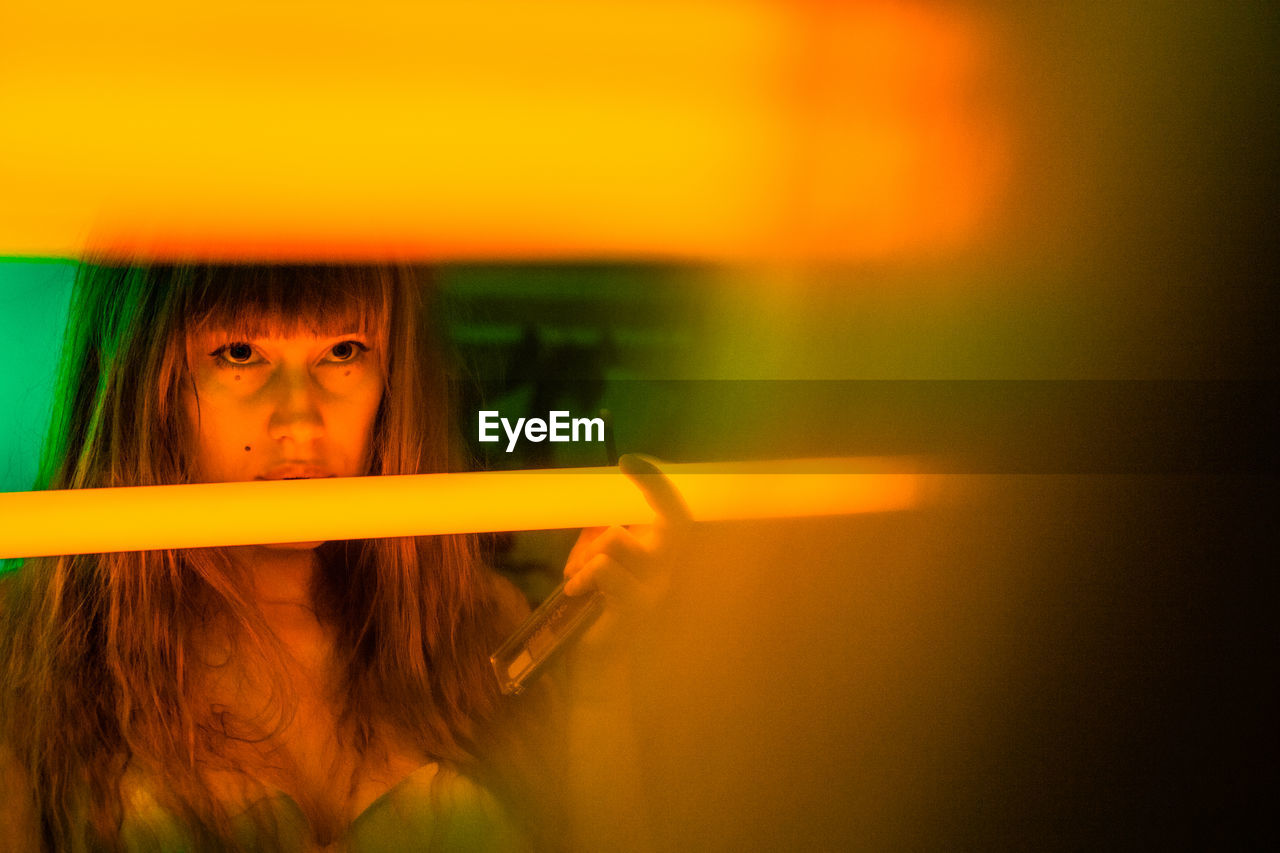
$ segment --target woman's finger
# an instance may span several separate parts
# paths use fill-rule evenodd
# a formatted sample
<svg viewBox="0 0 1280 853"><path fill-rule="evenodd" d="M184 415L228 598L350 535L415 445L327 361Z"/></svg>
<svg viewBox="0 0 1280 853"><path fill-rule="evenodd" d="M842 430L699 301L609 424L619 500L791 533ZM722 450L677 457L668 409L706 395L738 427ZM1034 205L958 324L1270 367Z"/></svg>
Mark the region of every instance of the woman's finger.
<svg viewBox="0 0 1280 853"><path fill-rule="evenodd" d="M613 607L626 611L636 608L644 599L642 584L632 573L607 554L598 554L585 564L577 574L566 583L565 592L570 595L576 595L593 588L601 592Z"/></svg>
<svg viewBox="0 0 1280 853"><path fill-rule="evenodd" d="M594 542L607 531L607 527L592 527L583 529L574 544L567 558L563 574L565 578L571 577L579 571L584 563L595 553Z"/></svg>
<svg viewBox="0 0 1280 853"><path fill-rule="evenodd" d="M632 566L638 570L646 567L652 558L651 549L647 546L630 530L624 527L616 526L610 528L595 541L596 551L606 554L626 566Z"/></svg>
<svg viewBox="0 0 1280 853"><path fill-rule="evenodd" d="M683 498L672 482L660 469L653 459L637 454L624 454L619 461L619 468L640 490L651 508L657 513L659 519L675 525L691 521L691 515Z"/></svg>
<svg viewBox="0 0 1280 853"><path fill-rule="evenodd" d="M596 555L602 553L608 555L635 572L645 572L652 561L652 551L644 542L631 531L626 528L616 526L605 529L600 533L588 537L585 533L571 552L564 570L564 578L571 578L580 572L585 564Z"/></svg>

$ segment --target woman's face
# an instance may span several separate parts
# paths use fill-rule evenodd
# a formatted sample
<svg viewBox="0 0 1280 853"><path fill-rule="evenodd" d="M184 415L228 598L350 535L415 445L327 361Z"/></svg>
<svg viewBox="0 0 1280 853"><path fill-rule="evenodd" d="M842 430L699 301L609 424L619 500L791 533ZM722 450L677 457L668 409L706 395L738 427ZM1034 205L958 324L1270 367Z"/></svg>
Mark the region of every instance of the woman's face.
<svg viewBox="0 0 1280 853"><path fill-rule="evenodd" d="M185 411L195 440L195 480L203 483L313 477L354 476L367 474L373 424L383 393L383 358L373 337L362 332L318 336L313 333L269 333L268 337L242 339L214 329L191 334L186 345L192 380L184 390Z"/></svg>

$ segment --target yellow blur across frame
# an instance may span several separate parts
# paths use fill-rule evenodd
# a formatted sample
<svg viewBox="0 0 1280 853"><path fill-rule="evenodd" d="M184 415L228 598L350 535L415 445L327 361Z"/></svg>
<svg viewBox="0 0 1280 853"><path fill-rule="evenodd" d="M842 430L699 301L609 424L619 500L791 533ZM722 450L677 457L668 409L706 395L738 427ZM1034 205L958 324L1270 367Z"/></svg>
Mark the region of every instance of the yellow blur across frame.
<svg viewBox="0 0 1280 853"><path fill-rule="evenodd" d="M612 467L317 479L0 493L0 558L10 558L89 553L523 530L555 529L652 522L654 514L634 484ZM693 518L699 521L841 515L909 509L919 498L919 481L915 474L892 472L886 460L847 458L735 463L670 464L663 469L684 498Z"/></svg>
<svg viewBox="0 0 1280 853"><path fill-rule="evenodd" d="M469 3L391 0L192 4L138 0L7 0L0 8L0 187L0 255L292 260L335 259L621 258L729 261L801 257L860 259L962 244L979 228L1005 170L1002 118L979 97L990 60L989 30L974 16L925 2L812 0L554 0Z"/></svg>

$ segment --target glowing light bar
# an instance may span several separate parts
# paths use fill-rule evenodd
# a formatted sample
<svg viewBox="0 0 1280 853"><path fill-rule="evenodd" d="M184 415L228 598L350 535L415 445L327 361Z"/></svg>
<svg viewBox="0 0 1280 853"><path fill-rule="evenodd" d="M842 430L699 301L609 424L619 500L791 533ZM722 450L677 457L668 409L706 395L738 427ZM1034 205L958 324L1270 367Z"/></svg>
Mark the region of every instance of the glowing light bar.
<svg viewBox="0 0 1280 853"><path fill-rule="evenodd" d="M147 257L417 259L602 257L751 260L761 256L861 258L964 242L987 211L1004 161L1001 121L984 102L989 30L974 16L922 2L686 2L682 0L488 0L484 3L317 0L303 4L234 0L209 5L131 0L6 0L0 8L0 187L0 254L75 257L87 251Z"/></svg>
<svg viewBox="0 0 1280 853"><path fill-rule="evenodd" d="M0 493L0 558L18 558L47 555L519 530L552 529L652 522L654 515L637 488L615 468L562 469L228 483ZM712 520L835 515L908 509L918 497L916 475L886 472L884 460L819 459L744 463L671 464L663 467L697 520Z"/></svg>

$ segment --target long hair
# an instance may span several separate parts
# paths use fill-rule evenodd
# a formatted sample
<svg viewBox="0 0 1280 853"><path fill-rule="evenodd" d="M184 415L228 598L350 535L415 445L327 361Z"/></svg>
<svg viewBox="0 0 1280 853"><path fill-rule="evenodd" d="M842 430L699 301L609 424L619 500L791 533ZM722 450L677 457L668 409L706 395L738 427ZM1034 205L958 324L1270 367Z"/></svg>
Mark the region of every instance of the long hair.
<svg viewBox="0 0 1280 853"><path fill-rule="evenodd" d="M5 579L0 617L0 739L29 776L46 845L58 850L81 847L88 833L111 844L122 823L120 781L130 762L161 771L173 807L213 845L227 834L227 816L211 792L209 778L237 733L269 731L289 714L289 689L279 678L274 683L274 718L230 720L191 700L201 663L194 649L198 632L225 625L239 657L261 661L268 674L280 650L219 548L32 558ZM375 419L369 474L409 474L458 470L464 463L452 420L454 386L428 309L426 288L413 269L392 267L117 266L85 264L75 282L51 422L35 488L61 489L184 483L191 480L193 437L181 403L184 384L191 382L184 341L204 323L253 334L262 323L285 319L318 331L353 322L379 335L386 360L384 395ZM440 536L358 541L323 545L314 600L335 628L344 729L361 755L389 729L435 759L464 768L475 759L478 725L493 715L498 698L486 658L519 615L502 583L481 564L473 536Z"/></svg>

